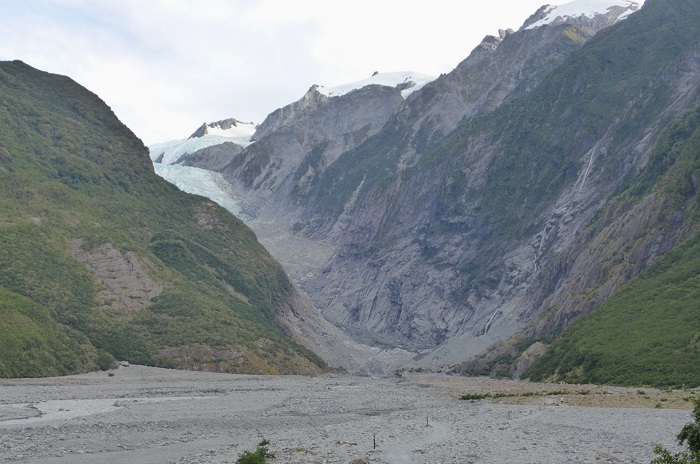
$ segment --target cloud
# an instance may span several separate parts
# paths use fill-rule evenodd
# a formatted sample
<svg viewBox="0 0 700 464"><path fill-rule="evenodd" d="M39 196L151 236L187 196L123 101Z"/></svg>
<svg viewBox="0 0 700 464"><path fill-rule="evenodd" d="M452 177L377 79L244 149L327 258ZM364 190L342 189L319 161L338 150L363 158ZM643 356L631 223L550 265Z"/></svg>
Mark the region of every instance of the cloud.
<svg viewBox="0 0 700 464"><path fill-rule="evenodd" d="M322 1L318 0L245 0L25 0L21 2L0 2L0 15L3 19L3 40L0 44L0 60L20 59L37 68L70 76L103 98L136 134L149 143L185 137L203 122L230 117L259 123L268 113L301 97L312 84L335 85L367 78L374 71L414 71L430 74L446 73L456 66L487 33L496 34L499 27L517 27L540 5L540 0L500 0L479 5L451 0L433 0L419 5L397 0Z"/></svg>

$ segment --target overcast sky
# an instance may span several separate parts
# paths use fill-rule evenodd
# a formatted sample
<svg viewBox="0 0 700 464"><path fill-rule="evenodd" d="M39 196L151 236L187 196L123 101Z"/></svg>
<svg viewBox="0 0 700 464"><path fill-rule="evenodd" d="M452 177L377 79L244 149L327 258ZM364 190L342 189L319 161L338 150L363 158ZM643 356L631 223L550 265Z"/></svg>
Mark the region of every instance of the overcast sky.
<svg viewBox="0 0 700 464"><path fill-rule="evenodd" d="M0 0L0 15L3 24L0 45L0 60L18 59L45 71L67 75L99 95L146 144L188 137L201 123L234 117L242 121L260 123L268 113L302 97L312 84L334 86L367 78L374 72L410 71L435 75L451 71L487 34L496 35L499 29L516 29L543 4L564 4L568 0L431 0L425 1L393 0Z"/></svg>

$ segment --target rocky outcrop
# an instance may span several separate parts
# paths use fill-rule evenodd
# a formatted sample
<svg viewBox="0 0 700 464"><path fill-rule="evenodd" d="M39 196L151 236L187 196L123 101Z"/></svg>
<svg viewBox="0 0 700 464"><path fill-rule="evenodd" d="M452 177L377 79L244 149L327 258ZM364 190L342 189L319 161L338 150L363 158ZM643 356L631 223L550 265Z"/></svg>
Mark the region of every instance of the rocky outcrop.
<svg viewBox="0 0 700 464"><path fill-rule="evenodd" d="M252 216L274 220L296 208L318 176L343 153L355 147L371 135L378 132L403 100L399 89L375 85L364 87L345 95L331 98L323 96L313 86L303 99L274 113L261 125L256 133L257 141L238 154L222 171L226 179L247 203Z"/></svg>
<svg viewBox="0 0 700 464"><path fill-rule="evenodd" d="M96 294L96 301L98 308L113 314L119 314L128 318L132 317L141 310L151 305L153 300L163 292L163 286L152 279L148 272L153 270L153 265L132 252L122 253L109 242L91 250L83 250L83 240L77 239L71 242L70 249L71 254L80 262L86 265L93 272L95 280L102 287Z"/></svg>
<svg viewBox="0 0 700 464"><path fill-rule="evenodd" d="M300 100L281 108L277 109L267 116L263 123L258 126L255 133L250 141L257 141L262 139L284 126L290 123L299 117L313 112L329 100L330 98L318 92L318 85L313 85Z"/></svg>
<svg viewBox="0 0 700 464"><path fill-rule="evenodd" d="M173 164L195 167L212 171L219 171L229 164L234 157L243 151L243 147L233 142L226 142L219 144L210 146L184 155Z"/></svg>
<svg viewBox="0 0 700 464"><path fill-rule="evenodd" d="M525 372L534 362L538 358L547 351L547 346L540 342L535 342L521 354L514 364L514 370L512 374L513 379L520 380Z"/></svg>

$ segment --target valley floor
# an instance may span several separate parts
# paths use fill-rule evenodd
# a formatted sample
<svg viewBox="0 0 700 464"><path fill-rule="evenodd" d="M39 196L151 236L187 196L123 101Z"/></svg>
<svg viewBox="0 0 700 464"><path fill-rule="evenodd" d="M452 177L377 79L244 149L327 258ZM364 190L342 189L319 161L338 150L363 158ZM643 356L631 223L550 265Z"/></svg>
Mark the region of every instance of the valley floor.
<svg viewBox="0 0 700 464"><path fill-rule="evenodd" d="M269 440L275 463L555 463L650 463L655 442L676 450L675 435L690 419L690 393L605 387L539 384L456 377L433 374L404 373L401 377L379 378L330 375L315 378L243 376L129 366L113 371L58 378L0 380L0 462L26 462L46 464L91 463L233 463L244 450L253 450L264 437ZM458 399L463 395L480 395L490 393L499 398L475 401Z"/></svg>

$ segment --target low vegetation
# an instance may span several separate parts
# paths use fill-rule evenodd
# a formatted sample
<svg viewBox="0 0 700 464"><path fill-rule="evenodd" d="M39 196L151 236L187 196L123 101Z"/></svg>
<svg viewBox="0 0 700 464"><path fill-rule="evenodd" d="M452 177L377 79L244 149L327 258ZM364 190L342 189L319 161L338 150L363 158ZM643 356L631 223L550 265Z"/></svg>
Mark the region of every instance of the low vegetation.
<svg viewBox="0 0 700 464"><path fill-rule="evenodd" d="M606 304L591 314L576 321L553 343L548 352L536 361L526 374L532 380L558 379L571 383L599 383L603 384L693 387L700 385L700 366L697 361L700 350L700 315L697 311L697 303L700 298L700 234L666 256L621 291Z"/></svg>
<svg viewBox="0 0 700 464"><path fill-rule="evenodd" d="M274 454L268 450L268 446L270 443L267 439L263 439L259 444L254 452L244 451L238 458L235 462L238 464L263 464L267 463L269 459L274 457Z"/></svg>
<svg viewBox="0 0 700 464"><path fill-rule="evenodd" d="M517 393L492 392L486 393L477 393L465 394L460 396L460 400L478 400L504 398L521 398L542 397L568 395L587 395L592 394L590 390L569 391L567 390L554 390L552 391L533 391Z"/></svg>

